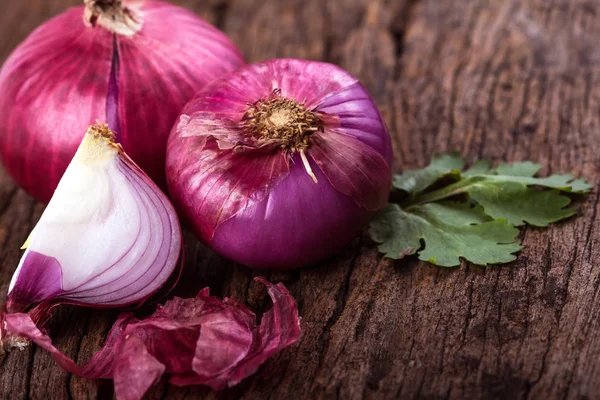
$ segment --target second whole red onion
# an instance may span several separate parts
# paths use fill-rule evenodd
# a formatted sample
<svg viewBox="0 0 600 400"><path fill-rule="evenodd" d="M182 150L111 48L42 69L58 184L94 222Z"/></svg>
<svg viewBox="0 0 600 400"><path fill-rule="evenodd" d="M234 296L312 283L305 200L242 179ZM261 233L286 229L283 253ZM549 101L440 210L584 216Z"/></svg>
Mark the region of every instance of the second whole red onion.
<svg viewBox="0 0 600 400"><path fill-rule="evenodd" d="M313 264L338 252L360 233L374 212L387 203L391 184L392 151L390 137L376 105L358 80L334 65L286 58L247 66L210 84L186 105L169 138L167 150L167 181L174 204L199 238L222 255L249 266L263 268L294 268Z"/></svg>
<svg viewBox="0 0 600 400"><path fill-rule="evenodd" d="M32 33L10 56L0 72L0 155L7 170L17 183L38 200L48 201L77 148L87 127L97 121L107 121L117 134L117 139L132 158L151 178L164 187L164 161L167 136L182 106L206 83L244 64L242 56L226 35L185 9L158 1L84 0L85 6L73 8L45 23Z"/></svg>

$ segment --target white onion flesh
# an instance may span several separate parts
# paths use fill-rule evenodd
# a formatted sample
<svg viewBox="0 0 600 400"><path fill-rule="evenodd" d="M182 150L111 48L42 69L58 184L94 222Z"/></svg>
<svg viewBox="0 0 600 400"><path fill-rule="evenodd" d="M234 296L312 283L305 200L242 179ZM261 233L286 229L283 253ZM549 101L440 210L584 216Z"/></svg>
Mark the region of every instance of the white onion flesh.
<svg viewBox="0 0 600 400"><path fill-rule="evenodd" d="M62 178L52 198L26 244L27 248L9 286L9 301L13 292L20 303L27 301L27 292L31 292L32 282L20 283L31 278L36 265L30 265L33 252L58 260L62 276L60 290L52 296L62 300L101 305L122 305L141 301L160 288L175 270L181 249L181 232L175 211L167 198L160 190L123 152L120 146L104 136L96 134L98 129L108 129L104 126L96 126L88 130L76 154Z"/></svg>

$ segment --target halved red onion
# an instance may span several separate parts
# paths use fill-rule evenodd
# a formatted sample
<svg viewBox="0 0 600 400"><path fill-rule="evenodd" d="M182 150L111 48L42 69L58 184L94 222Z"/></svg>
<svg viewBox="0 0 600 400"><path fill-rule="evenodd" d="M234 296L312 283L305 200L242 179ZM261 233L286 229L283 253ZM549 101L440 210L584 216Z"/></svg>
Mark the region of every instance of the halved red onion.
<svg viewBox="0 0 600 400"><path fill-rule="evenodd" d="M32 33L10 56L0 72L0 155L7 170L17 183L36 199L47 203L75 152L87 127L97 120L107 121L125 150L159 186L165 187L164 165L167 136L182 106L205 84L243 64L243 59L238 50L225 34L185 9L157 1L85 0L86 6L73 8L45 23Z"/></svg>
<svg viewBox="0 0 600 400"><path fill-rule="evenodd" d="M390 189L392 154L390 137L376 105L358 80L335 65L292 59L282 59L247 66L210 84L188 103L170 135L167 150L167 181L174 205L190 224L197 236L216 251L236 261L252 267L277 268L294 268L312 264L336 253L361 232L374 211L386 205Z"/></svg>
<svg viewBox="0 0 600 400"><path fill-rule="evenodd" d="M89 128L48 205L24 246L26 249L10 283L6 307L8 313L28 311L35 307L45 310L52 304L67 302L96 307L114 307L140 302L159 289L175 271L182 247L181 231L175 211L166 196L152 181L124 152L121 146L115 143L112 131L105 125L97 125ZM38 320L43 317L34 312Z"/></svg>
<svg viewBox="0 0 600 400"><path fill-rule="evenodd" d="M171 375L170 382L179 386L202 384L218 390L233 386L252 374L269 358L298 340L301 333L296 303L282 283L274 285L261 278L255 279L265 285L273 302L273 307L262 316L261 323L258 327L255 314L242 304L233 299L221 300L209 294L209 288L202 289L196 298L185 299L175 298L156 310L154 314L140 321L129 314L122 314L115 323L103 348L82 368L52 345L51 339L40 331L27 314L11 314L5 316L5 330L11 334L31 340L51 353L58 364L67 371L92 379L103 378L113 378L117 400L139 400L150 386L158 381L164 372Z"/></svg>

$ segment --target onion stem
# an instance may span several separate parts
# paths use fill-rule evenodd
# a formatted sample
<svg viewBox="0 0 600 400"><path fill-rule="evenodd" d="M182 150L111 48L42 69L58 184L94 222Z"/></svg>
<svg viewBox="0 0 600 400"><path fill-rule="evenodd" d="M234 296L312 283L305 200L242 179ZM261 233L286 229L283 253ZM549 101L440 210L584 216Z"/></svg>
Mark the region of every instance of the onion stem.
<svg viewBox="0 0 600 400"><path fill-rule="evenodd" d="M85 9L84 14L84 22L89 26L94 26L99 25L114 33L129 37L134 35L141 30L143 22L139 16L134 14L130 8L123 5L121 0L84 0Z"/></svg>
<svg viewBox="0 0 600 400"><path fill-rule="evenodd" d="M304 150L299 150L300 153L302 161L308 175L312 178L315 183L319 183L314 173L313 172L311 167L307 158Z"/></svg>

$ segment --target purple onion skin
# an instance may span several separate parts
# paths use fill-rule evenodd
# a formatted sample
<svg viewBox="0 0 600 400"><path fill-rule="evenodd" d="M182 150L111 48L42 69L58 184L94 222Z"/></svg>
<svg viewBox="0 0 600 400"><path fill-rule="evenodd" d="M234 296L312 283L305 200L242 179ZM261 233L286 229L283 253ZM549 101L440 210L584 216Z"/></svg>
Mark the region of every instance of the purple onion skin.
<svg viewBox="0 0 600 400"><path fill-rule="evenodd" d="M167 179L170 193L177 209L202 241L221 255L253 268L293 269L314 264L336 254L361 233L376 209L386 204L391 182L392 148L389 135L379 111L364 87L348 73L333 65L300 60L286 59L247 66L207 86L184 108L182 120L172 129L167 151ZM304 168L298 153L294 153L288 172L281 168L266 179L242 172L227 172L217 177L210 176L206 171L227 168L210 158L219 148L205 144L215 124L220 124L233 138L241 118L251 104L270 95L274 88L282 89L281 96L304 102L308 108L327 115L338 121L338 126L325 128L323 135L338 132L355 138L364 151L380 158L378 167L365 173L374 175L375 189L364 188L360 170L344 171L344 176L356 181L362 197L356 198L343 193L344 188L334 176L327 175L317 164L311 152L317 154L313 147L306 153L319 184L315 184ZM376 198L366 206L361 198L369 196L369 189ZM213 223L215 212L228 215L226 219ZM244 197L243 205L233 204L230 198ZM331 152L333 161L345 155ZM256 186L269 186L266 191L256 190ZM254 190L234 182L247 182ZM259 161L248 161L248 169L256 168L251 164ZM204 125L202 118L211 121L210 126ZM267 157L259 151L254 158Z"/></svg>
<svg viewBox="0 0 600 400"><path fill-rule="evenodd" d="M7 299L6 309L12 312L22 312L32 304L38 303L50 298L54 298L58 296L62 293L62 270L59 262L54 258L35 252L30 252L31 255L23 267L22 272L18 277L17 282L14 289Z"/></svg>
<svg viewBox="0 0 600 400"><path fill-rule="evenodd" d="M267 268L282 269L308 266L338 253L354 238L359 235L373 214L365 210L355 204L349 197L342 195L330 185L324 185L316 191L315 184L302 167L299 157L295 157L295 165L291 167L289 176L278 184L265 200L251 206L222 224L216 231L214 237L208 243L215 251L228 258L254 268ZM319 182L325 182L325 175L313 164L313 170Z"/></svg>
<svg viewBox="0 0 600 400"><path fill-rule="evenodd" d="M255 372L272 356L298 341L301 335L300 320L295 300L283 284L272 284L261 278L254 278L266 287L273 303L272 308L263 314L259 326L255 314L245 306L234 299L228 298L222 300L210 295L209 288L202 289L195 298L184 299L177 297L158 307L152 315L138 321L131 313L122 313L113 326L102 349L81 367L53 345L50 337L41 331L30 314L6 314L3 323L9 339L14 336L31 340L50 353L57 363L66 371L91 379L114 379L116 398L120 400L140 400L151 385L160 381L160 377L165 373L170 375L169 383L177 386L206 385L218 391L236 385Z"/></svg>
<svg viewBox="0 0 600 400"><path fill-rule="evenodd" d="M157 1L131 2L132 8L139 10L144 22L141 30L131 37L116 35L101 26L89 27L83 23L84 7L75 7L52 19L38 28L12 53L0 72L0 155L4 165L15 181L36 199L47 203L75 152L87 127L97 121L108 121L117 133L117 139L132 158L159 186L166 188L164 166L166 141L172 125L184 104L201 88L214 79L239 67L244 61L239 51L226 35L195 15L179 7Z"/></svg>

